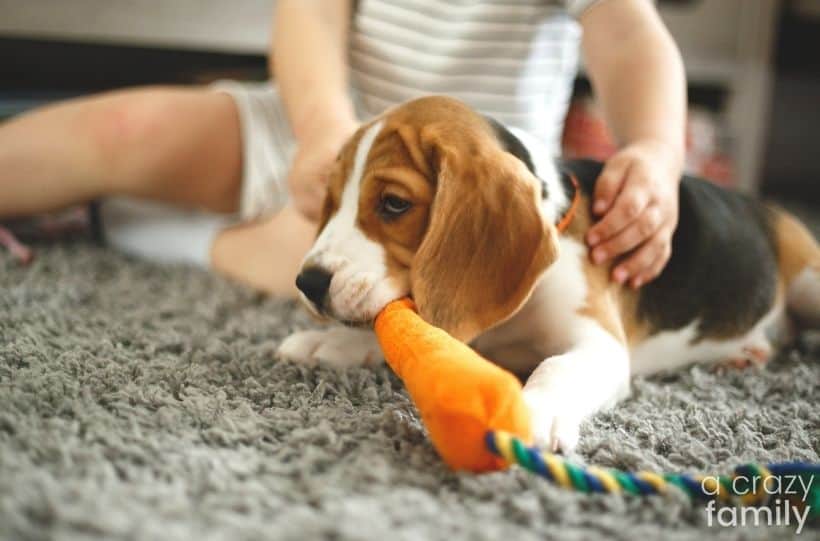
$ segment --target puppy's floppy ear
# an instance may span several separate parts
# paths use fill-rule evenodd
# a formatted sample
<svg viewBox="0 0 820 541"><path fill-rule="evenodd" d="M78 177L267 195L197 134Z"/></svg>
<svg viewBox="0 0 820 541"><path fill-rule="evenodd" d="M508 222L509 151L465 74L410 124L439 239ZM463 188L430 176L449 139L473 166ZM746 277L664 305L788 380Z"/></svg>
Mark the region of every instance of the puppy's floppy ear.
<svg viewBox="0 0 820 541"><path fill-rule="evenodd" d="M411 268L411 289L422 318L468 343L480 333L510 317L529 297L539 276L557 258L557 242L554 227L543 221L538 208L540 189L539 183L523 163L505 151L490 134L437 123L424 126L420 135L420 145L431 166L436 192L431 208L427 232L413 260Z"/></svg>

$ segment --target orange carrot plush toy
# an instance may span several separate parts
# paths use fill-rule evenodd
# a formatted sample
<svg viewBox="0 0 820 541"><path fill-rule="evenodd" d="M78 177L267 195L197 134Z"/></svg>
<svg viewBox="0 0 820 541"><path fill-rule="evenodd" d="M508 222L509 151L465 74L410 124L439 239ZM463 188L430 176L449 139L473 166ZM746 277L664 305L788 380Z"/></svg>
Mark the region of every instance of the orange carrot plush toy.
<svg viewBox="0 0 820 541"><path fill-rule="evenodd" d="M485 444L485 434L491 430L508 432L527 443L531 442L530 412L523 399L521 383L509 372L483 358L473 350L444 331L425 322L416 312L414 303L407 298L390 303L375 319L375 330L387 362L404 383L419 411L437 451L450 468L478 472L504 468L508 463L489 452Z"/></svg>

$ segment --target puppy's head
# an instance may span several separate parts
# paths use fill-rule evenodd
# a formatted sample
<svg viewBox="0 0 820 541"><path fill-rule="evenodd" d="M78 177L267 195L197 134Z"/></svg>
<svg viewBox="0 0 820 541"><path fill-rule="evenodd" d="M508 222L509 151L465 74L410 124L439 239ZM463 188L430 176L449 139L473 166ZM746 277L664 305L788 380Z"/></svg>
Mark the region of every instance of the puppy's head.
<svg viewBox="0 0 820 541"><path fill-rule="evenodd" d="M342 149L332 174L318 238L306 258L296 283L309 307L315 312L351 324L368 324L389 301L408 295L413 297L423 318L466 342L512 315L527 300L540 274L557 256L556 228L539 213L541 184L524 163L506 151L489 122L455 99L430 97L407 102L361 128Z"/></svg>

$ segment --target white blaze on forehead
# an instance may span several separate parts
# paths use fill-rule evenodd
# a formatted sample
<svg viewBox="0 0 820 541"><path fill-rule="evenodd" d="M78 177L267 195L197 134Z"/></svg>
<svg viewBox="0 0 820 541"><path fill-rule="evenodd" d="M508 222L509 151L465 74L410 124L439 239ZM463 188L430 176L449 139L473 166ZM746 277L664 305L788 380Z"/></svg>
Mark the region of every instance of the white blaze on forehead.
<svg viewBox="0 0 820 541"><path fill-rule="evenodd" d="M368 155L375 139L383 127L383 121L380 121L367 128L360 140L355 153L353 166L343 190L340 204L335 215L330 219L316 241L306 259L310 264L319 266L334 273L340 265L351 263L364 267L373 272L385 272L384 251L381 245L367 238L357 226L357 219L361 184Z"/></svg>
<svg viewBox="0 0 820 541"><path fill-rule="evenodd" d="M385 249L381 244L368 238L358 226L359 203L362 183L365 176L366 163L374 141L382 129L383 123L379 121L365 130L356 149L353 166L342 192L341 201L336 213L328 222L308 254L304 266L316 266L332 274L325 311L334 318L346 321L370 321L387 303L408 293L408 287L403 279L389 276L387 267ZM374 213L377 209L364 209Z"/></svg>

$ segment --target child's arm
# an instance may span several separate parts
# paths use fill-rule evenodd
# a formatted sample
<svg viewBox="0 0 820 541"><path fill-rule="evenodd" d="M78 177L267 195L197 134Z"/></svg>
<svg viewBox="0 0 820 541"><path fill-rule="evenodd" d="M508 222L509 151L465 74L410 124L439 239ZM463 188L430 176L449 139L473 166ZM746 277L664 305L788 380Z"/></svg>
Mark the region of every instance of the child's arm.
<svg viewBox="0 0 820 541"><path fill-rule="evenodd" d="M591 248L593 261L603 263L623 254L629 255L613 269L613 280L639 287L653 279L661 272L670 255L671 239L678 219L678 186L684 156L686 97L685 75L679 50L649 0L606 0L593 5L580 18L584 30L583 50L589 75L621 150L609 160L597 183L593 207L595 214L603 217L589 232L587 240Z"/></svg>
<svg viewBox="0 0 820 541"><path fill-rule="evenodd" d="M343 143L358 125L348 91L347 43L352 4L351 0L279 0L276 5L274 35L271 55L272 69L295 136L299 144L288 181L296 207L309 218L317 220L325 192L324 173L329 169Z"/></svg>

